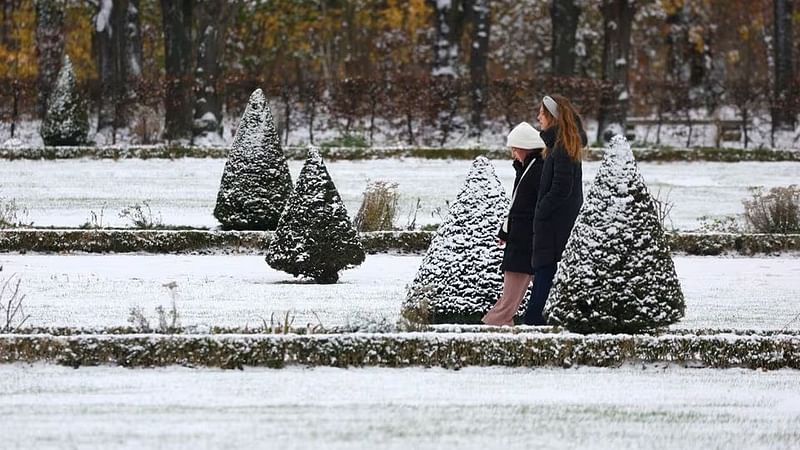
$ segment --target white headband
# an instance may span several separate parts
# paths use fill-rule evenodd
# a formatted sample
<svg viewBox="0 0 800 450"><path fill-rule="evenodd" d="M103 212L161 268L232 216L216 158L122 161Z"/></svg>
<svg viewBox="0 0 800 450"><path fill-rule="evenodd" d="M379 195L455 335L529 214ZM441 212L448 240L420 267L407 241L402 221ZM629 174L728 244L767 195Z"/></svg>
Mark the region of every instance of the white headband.
<svg viewBox="0 0 800 450"><path fill-rule="evenodd" d="M551 97L546 95L543 99L543 104L548 111L552 114L554 118L558 118L558 105L555 100Z"/></svg>

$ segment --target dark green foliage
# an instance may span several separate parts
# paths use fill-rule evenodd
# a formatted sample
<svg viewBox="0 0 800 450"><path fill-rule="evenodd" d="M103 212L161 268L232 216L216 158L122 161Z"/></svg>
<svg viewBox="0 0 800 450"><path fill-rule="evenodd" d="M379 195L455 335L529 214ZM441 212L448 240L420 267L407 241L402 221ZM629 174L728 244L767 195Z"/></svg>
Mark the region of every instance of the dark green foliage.
<svg viewBox="0 0 800 450"><path fill-rule="evenodd" d="M271 112L262 91L258 88L251 96L236 133L222 177L214 214L225 229L242 230L274 230L277 226L282 212L292 189L292 184L288 166L281 147Z"/></svg>
<svg viewBox="0 0 800 450"><path fill-rule="evenodd" d="M409 321L415 323L477 323L496 301L502 290L503 277L500 268L504 251L496 244L496 234L508 209L509 201L490 161L483 157L478 157L473 164L464 186L454 202L450 205L447 217L438 229L409 289L403 309L403 316Z"/></svg>
<svg viewBox="0 0 800 450"><path fill-rule="evenodd" d="M597 175L570 237L545 309L550 324L561 326L578 333L634 333L661 328L676 322L684 316L684 299L671 256L667 238L657 216L655 204L639 172L629 146L622 136L615 136Z"/></svg>
<svg viewBox="0 0 800 450"><path fill-rule="evenodd" d="M76 87L76 80L71 61L67 55L58 74L56 85L48 100L44 119L41 126L40 132L45 145L50 146L74 146L86 144L89 127L87 110L85 104L80 97Z"/></svg>
<svg viewBox="0 0 800 450"><path fill-rule="evenodd" d="M308 151L308 157L298 179L295 192L290 198L282 215L274 238L269 247L266 261L271 267L298 276L307 276L319 283L335 283L338 279L338 271L359 265L365 260L364 249L358 234L348 216L347 211L317 149L312 147Z"/></svg>

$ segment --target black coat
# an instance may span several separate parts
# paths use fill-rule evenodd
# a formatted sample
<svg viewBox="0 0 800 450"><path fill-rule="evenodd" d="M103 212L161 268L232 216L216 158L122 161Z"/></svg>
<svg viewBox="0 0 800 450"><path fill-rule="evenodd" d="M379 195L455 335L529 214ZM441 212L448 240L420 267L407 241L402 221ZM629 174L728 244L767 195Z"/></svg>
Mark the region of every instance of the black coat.
<svg viewBox="0 0 800 450"><path fill-rule="evenodd" d="M556 145L557 129L552 127L541 132L540 135L550 150L543 164L542 174L534 223L534 234L532 266L535 269L554 264L560 261L568 239L583 202L582 166L580 161L574 162L561 145ZM582 141L585 147L587 140L586 135L579 123Z"/></svg>
<svg viewBox="0 0 800 450"><path fill-rule="evenodd" d="M508 230L504 233L502 226L497 236L506 242L501 270L506 271L532 274L531 260L533 240L533 226L543 162L540 149L532 152L524 162L514 161L513 165L516 172L514 187L517 193L508 215ZM525 174L529 164L532 165Z"/></svg>

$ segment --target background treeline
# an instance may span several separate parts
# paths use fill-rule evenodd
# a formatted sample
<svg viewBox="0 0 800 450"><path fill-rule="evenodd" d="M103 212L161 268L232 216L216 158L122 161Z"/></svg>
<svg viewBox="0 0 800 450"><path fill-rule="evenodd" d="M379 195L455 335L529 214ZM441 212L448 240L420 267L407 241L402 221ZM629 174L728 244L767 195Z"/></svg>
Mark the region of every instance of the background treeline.
<svg viewBox="0 0 800 450"><path fill-rule="evenodd" d="M773 130L794 130L800 105L796 62L800 36L792 30L800 20L800 9L790 0L216 0L3 0L0 13L0 118L12 131L20 121L45 115L45 105L64 55L70 55L98 132L113 142L124 129L134 142L145 143L161 140L194 140L222 134L223 117L239 117L252 90L261 87L268 92L285 138L293 128L306 130L310 142L323 119L346 136L356 132L370 141L379 130L394 129L407 143L444 143L454 132L479 137L489 128L533 119L537 100L544 92L559 92L574 98L584 115L599 121L599 130L624 127L629 116L692 122L699 114L714 118L728 110L746 126L756 115L765 115Z"/></svg>

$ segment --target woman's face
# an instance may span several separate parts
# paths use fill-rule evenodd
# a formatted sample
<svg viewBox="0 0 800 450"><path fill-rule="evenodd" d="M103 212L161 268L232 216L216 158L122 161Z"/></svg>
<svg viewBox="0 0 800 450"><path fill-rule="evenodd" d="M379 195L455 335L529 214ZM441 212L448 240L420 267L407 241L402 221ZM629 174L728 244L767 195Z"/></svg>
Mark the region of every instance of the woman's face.
<svg viewBox="0 0 800 450"><path fill-rule="evenodd" d="M512 147L512 159L516 160L520 162L524 162L526 157L527 157L527 151Z"/></svg>
<svg viewBox="0 0 800 450"><path fill-rule="evenodd" d="M537 119L542 128L542 129L546 129L550 128L551 124L549 117L545 112L544 107L542 104L540 107Z"/></svg>

